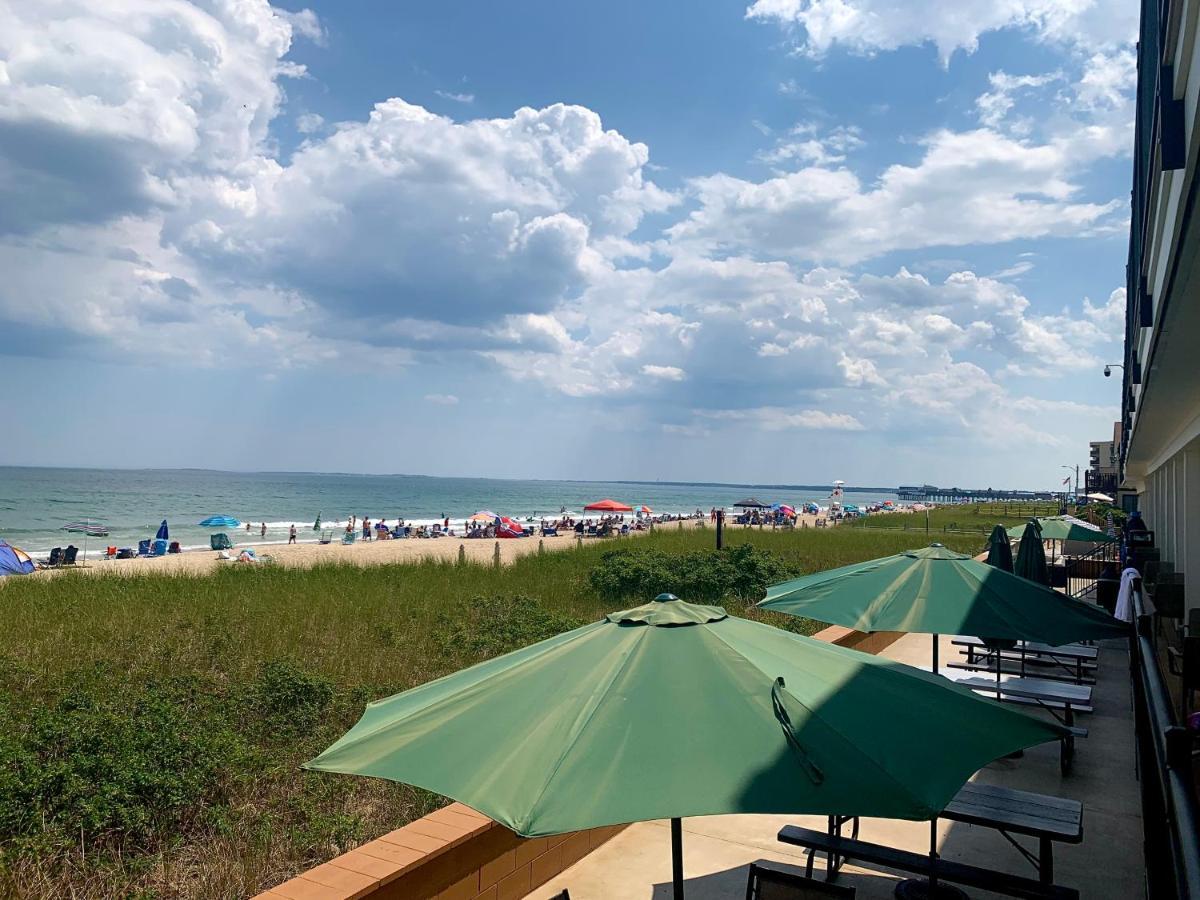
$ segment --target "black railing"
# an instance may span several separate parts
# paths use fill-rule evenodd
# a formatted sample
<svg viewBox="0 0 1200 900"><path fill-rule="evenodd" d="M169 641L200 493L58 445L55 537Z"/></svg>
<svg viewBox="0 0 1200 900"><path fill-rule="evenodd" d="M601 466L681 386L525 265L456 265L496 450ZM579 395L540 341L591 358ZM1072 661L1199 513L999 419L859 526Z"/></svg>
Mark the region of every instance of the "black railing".
<svg viewBox="0 0 1200 900"><path fill-rule="evenodd" d="M1102 577L1117 578L1116 567L1119 546L1115 541L1095 544L1093 549L1082 555L1064 558L1067 582L1066 590L1069 595L1077 599L1097 602L1097 594ZM1110 566L1112 570L1106 574L1105 569Z"/></svg>
<svg viewBox="0 0 1200 900"><path fill-rule="evenodd" d="M1131 640L1131 660L1138 769L1141 789L1148 896L1151 900L1163 898L1200 898L1200 807L1197 802L1192 764L1193 734L1178 723L1156 652L1153 615L1146 613L1141 592L1134 592L1136 631Z"/></svg>

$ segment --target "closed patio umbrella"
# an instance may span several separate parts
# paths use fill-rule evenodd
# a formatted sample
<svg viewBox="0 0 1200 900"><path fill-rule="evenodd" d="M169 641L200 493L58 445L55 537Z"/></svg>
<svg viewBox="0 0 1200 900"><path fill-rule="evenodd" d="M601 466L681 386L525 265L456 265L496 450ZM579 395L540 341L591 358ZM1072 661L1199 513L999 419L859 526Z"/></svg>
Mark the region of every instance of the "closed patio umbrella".
<svg viewBox="0 0 1200 900"><path fill-rule="evenodd" d="M1013 572L1013 559L1009 534L1002 525L995 525L988 539L988 548L987 564L1007 572Z"/></svg>
<svg viewBox="0 0 1200 900"><path fill-rule="evenodd" d="M1023 526L1014 567L1014 574L1035 583L1042 585L1049 585L1050 581L1041 531L1038 520L1031 520L1027 526Z"/></svg>
<svg viewBox="0 0 1200 900"><path fill-rule="evenodd" d="M891 631L934 634L933 668L937 670L937 634L958 634L997 639L1030 640L1057 646L1071 641L1126 636L1128 630L1099 607L1085 603L935 544L930 547L820 572L769 587L760 607L868 632Z"/></svg>
<svg viewBox="0 0 1200 900"><path fill-rule="evenodd" d="M1062 728L997 704L920 670L728 615L721 607L696 605L662 594L656 600L369 705L358 724L305 767L411 783L465 803L527 837L647 820L671 818L675 896L682 897L681 817L727 813L868 815L917 820L933 819L979 767L1014 750L1061 738Z"/></svg>
<svg viewBox="0 0 1200 900"><path fill-rule="evenodd" d="M167 519L163 519L156 534L156 540L169 540L169 531Z"/></svg>

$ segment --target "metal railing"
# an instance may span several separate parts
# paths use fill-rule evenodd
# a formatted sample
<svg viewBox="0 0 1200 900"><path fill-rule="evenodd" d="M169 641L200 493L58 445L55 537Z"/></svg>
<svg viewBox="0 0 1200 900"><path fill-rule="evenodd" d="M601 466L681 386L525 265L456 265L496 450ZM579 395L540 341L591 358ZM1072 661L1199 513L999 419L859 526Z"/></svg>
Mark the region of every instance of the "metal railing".
<svg viewBox="0 0 1200 900"><path fill-rule="evenodd" d="M1066 557L1064 563L1067 579L1066 590L1069 595L1077 599L1095 602L1101 575L1106 565L1115 565L1118 559L1119 545L1115 542L1107 542L1094 545L1093 549L1082 555Z"/></svg>
<svg viewBox="0 0 1200 900"><path fill-rule="evenodd" d="M1142 595L1139 590L1134 596L1136 629L1131 641L1130 656L1134 706L1138 772L1141 787L1148 897L1152 900L1163 898L1200 898L1200 806L1197 802L1192 763L1193 735L1178 723L1159 663L1155 645L1153 615L1146 612Z"/></svg>

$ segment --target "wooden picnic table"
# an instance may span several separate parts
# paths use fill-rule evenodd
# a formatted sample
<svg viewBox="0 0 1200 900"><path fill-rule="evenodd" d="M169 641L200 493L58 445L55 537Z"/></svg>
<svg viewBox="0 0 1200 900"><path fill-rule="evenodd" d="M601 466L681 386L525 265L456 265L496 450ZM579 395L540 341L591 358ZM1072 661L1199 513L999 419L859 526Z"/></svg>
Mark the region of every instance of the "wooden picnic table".
<svg viewBox="0 0 1200 900"><path fill-rule="evenodd" d="M779 841L808 848L807 873L811 876L816 851L827 854L826 880L833 881L847 860L869 862L1011 896L1033 898L1078 898L1078 891L1054 884L1053 845L1058 842L1076 844L1082 841L1082 804L1077 801L972 782L963 787L939 817L996 830L1037 870L1037 880L953 861L939 859L936 852L936 818L931 824L931 853L921 854L858 840L859 824L858 817L830 816L828 833L787 825L778 834ZM1033 851L1018 842L1015 835L1034 837L1038 843ZM851 824L851 835L842 834L843 826Z"/></svg>
<svg viewBox="0 0 1200 900"><path fill-rule="evenodd" d="M1034 678L1009 678L998 680L993 678L973 677L954 682L976 691L995 694L999 701L1036 705L1048 711L1058 721L1068 729L1068 734L1061 740L1060 767L1064 775L1069 773L1075 753L1075 738L1087 737L1087 730L1075 725L1075 713L1092 713L1091 699L1093 687Z"/></svg>
<svg viewBox="0 0 1200 900"><path fill-rule="evenodd" d="M1011 649L998 650L987 646L983 640L976 637L961 636L952 640L952 644L964 648L966 663L949 663L949 667L976 671L994 668L988 658L1017 661L1019 665L1018 672L1023 677L1027 675L1027 663L1031 661L1054 666L1063 670L1069 679L1079 684L1094 682L1093 673L1097 665L1098 651L1097 647L1080 644L1069 644L1056 647L1037 642L1020 641ZM1042 672L1041 677L1052 679L1064 677L1053 673Z"/></svg>

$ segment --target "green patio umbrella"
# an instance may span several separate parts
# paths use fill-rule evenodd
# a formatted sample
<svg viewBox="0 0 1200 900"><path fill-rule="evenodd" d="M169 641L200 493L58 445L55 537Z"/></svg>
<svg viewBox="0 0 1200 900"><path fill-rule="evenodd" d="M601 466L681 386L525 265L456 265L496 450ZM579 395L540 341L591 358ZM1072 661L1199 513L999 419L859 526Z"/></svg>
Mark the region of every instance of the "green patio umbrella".
<svg viewBox="0 0 1200 900"><path fill-rule="evenodd" d="M1126 625L1098 608L936 544L930 547L816 573L770 587L760 607L864 631L890 631L934 634L933 666L937 670L937 634L959 634L991 639L1031 640L1058 646L1071 641L1126 636Z"/></svg>
<svg viewBox="0 0 1200 900"><path fill-rule="evenodd" d="M368 705L358 724L305 767L310 769L383 778L417 785L467 804L525 836L540 836L612 824L671 818L675 896L682 897L681 817L731 813L868 815L917 820L933 818L979 767L1012 751L1062 737L1062 728L995 703L917 669L727 615L721 607L694 605L665 594L646 604Z"/></svg>
<svg viewBox="0 0 1200 900"><path fill-rule="evenodd" d="M993 529L988 539L988 547L987 564L1007 572L1013 572L1013 559L1010 538L1004 527L998 524Z"/></svg>
<svg viewBox="0 0 1200 900"><path fill-rule="evenodd" d="M1105 531L1091 528L1068 516L1040 517L1031 519L1040 529L1040 535L1043 540L1072 541L1090 543L1109 543L1115 541L1115 537L1108 535ZM1018 540L1023 537L1027 524L1014 526L1008 533L1011 540Z"/></svg>
<svg viewBox="0 0 1200 900"><path fill-rule="evenodd" d="M1016 559L1014 565L1014 574L1035 583L1048 586L1050 581L1041 531L1038 521L1034 519L1027 526L1023 526Z"/></svg>

